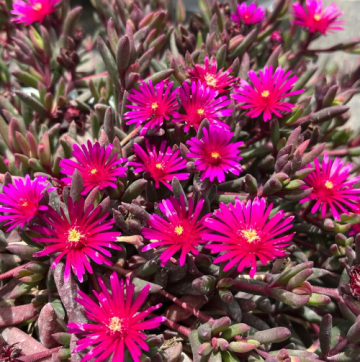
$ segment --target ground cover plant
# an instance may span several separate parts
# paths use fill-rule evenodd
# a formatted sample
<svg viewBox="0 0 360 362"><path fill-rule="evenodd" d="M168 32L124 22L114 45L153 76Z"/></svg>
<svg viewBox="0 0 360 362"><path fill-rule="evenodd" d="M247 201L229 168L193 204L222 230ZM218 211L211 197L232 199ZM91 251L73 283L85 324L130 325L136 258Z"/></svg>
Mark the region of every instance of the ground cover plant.
<svg viewBox="0 0 360 362"><path fill-rule="evenodd" d="M359 54L359 38L326 48L326 36L348 25L340 8L314 0L276 0L270 11L250 2L199 0L200 14L187 14L181 0L91 0L94 20L82 17L82 7L74 7L70 0L0 0L0 334L0 361L13 362L55 361L284 362L349 362L360 360L360 134L346 125L352 111L347 103L359 92L360 63L336 65L330 57L337 51ZM84 33L82 25L93 20L91 34ZM322 53L329 55L330 62L319 62Z"/></svg>

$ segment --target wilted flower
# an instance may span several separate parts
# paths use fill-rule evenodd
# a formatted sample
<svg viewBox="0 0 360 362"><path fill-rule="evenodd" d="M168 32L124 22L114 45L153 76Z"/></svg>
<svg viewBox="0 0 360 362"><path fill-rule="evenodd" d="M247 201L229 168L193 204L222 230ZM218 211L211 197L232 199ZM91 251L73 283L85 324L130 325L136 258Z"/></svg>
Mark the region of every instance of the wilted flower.
<svg viewBox="0 0 360 362"><path fill-rule="evenodd" d="M145 135L149 128L158 131L164 121L168 121L173 114L179 107L176 97L179 89L177 89L171 92L173 82L171 82L166 86L163 80L154 87L150 79L149 83L143 82L139 86L139 90L133 89L132 94L130 93L127 99L134 104L125 106L133 110L125 113L124 118L128 120L127 123L129 125L135 123L137 127L143 123L143 127L139 135Z"/></svg>
<svg viewBox="0 0 360 362"><path fill-rule="evenodd" d="M166 147L167 144L165 140L161 144L158 152L155 145L150 145L148 140L146 140L146 148L147 154L138 144L134 144L134 151L139 160L128 162L128 166L134 166L134 173L148 172L150 177L154 180L155 187L159 188L161 183L171 190L172 190L172 186L168 183L172 181L173 177L176 177L180 180L185 180L189 178L189 173L177 173L177 171L183 170L186 166L186 162L180 155L180 151L176 150L174 153L170 147ZM141 160L143 162L137 162Z"/></svg>
<svg viewBox="0 0 360 362"><path fill-rule="evenodd" d="M112 263L107 257L111 257L111 253L105 248L109 248L117 250L122 250L121 246L115 243L117 237L121 235L120 232L107 231L112 229L113 220L105 220L109 216L108 212L101 214L102 210L101 204L95 208L92 204L84 211L85 198L81 198L80 201L73 202L69 196L67 203L68 214L68 218L62 208L60 216L51 206L47 213L40 215L46 226L32 226L31 229L39 233L39 237L33 238L34 241L47 244L44 249L34 254L35 257L57 254L51 266L54 268L62 258L66 257L65 270L65 281L69 279L71 267L81 283L85 270L92 275L93 271L89 259L98 264L112 265Z"/></svg>
<svg viewBox="0 0 360 362"><path fill-rule="evenodd" d="M295 75L288 79L292 71L285 72L285 69L278 67L273 75L273 66L265 66L264 70L259 70L259 77L252 69L248 74L249 77L253 85L253 87L247 82L242 79L241 86L234 91L238 93L233 94L233 98L240 103L244 103L239 107L242 109L249 109L248 116L255 118L263 114L263 119L265 122L272 119L272 114L274 114L281 119L282 116L281 111L291 111L295 104L281 101L282 99L302 93L305 90L290 91L293 87L298 78Z"/></svg>
<svg viewBox="0 0 360 362"><path fill-rule="evenodd" d="M237 6L237 11L235 14L231 14L231 19L235 22L237 22L240 26L242 22L243 23L248 24L253 24L261 22L265 17L265 13L264 9L260 6L258 6L254 3L252 3L248 7L244 1L242 4Z"/></svg>
<svg viewBox="0 0 360 362"><path fill-rule="evenodd" d="M188 209L186 206L184 195L180 195L180 203L174 196L167 200L163 200L159 205L161 212L165 215L165 219L155 214L151 215L151 219L147 223L152 228L143 228L142 232L145 238L149 239L152 242L142 249L143 252L155 248L165 248L160 256L161 264L163 267L173 255L180 252L180 259L179 264L184 265L186 257L190 252L194 255L198 255L199 251L197 250L198 244L205 242L201 239L207 230L204 224L205 218L211 215L209 214L199 218L204 203L204 199L200 200L194 208L194 201L191 197L188 201Z"/></svg>
<svg viewBox="0 0 360 362"><path fill-rule="evenodd" d="M180 101L185 113L174 112L173 122L185 122L184 132L187 132L192 126L197 131L202 120L206 119L211 123L221 124L222 127L229 128L225 123L221 122L220 117L224 117L231 116L233 110L225 107L228 107L232 101L226 96L221 96L217 98L218 92L202 83L193 81L190 87L185 81L179 92Z"/></svg>
<svg viewBox="0 0 360 362"><path fill-rule="evenodd" d="M16 16L11 20L18 23L24 23L24 25L30 25L31 23L38 22L42 23L45 17L52 13L56 11L56 5L62 0L25 0L27 1L19 0L14 0L12 5L14 9L10 12Z"/></svg>
<svg viewBox="0 0 360 362"><path fill-rule="evenodd" d="M117 154L112 155L112 145L105 147L100 146L99 142L97 142L93 145L90 140L87 143L87 148L85 144L81 145L81 149L76 143L73 147L73 155L77 161L76 162L70 159L62 159L60 162L61 172L67 175L72 176L76 168L81 173L84 183L84 189L82 193L84 195L91 191L93 188L97 187L101 190L107 187L117 188L116 182L118 177L125 177L127 168L123 167L119 165L127 160L124 158L118 158ZM68 184L71 184L72 178L70 177L66 177L61 180Z"/></svg>
<svg viewBox="0 0 360 362"><path fill-rule="evenodd" d="M220 209L215 211L214 218L208 218L205 225L215 233L205 235L204 240L215 242L215 244L206 244L206 248L210 249L212 253L223 253L215 259L213 263L227 262L224 271L230 270L232 267L237 266L237 271L242 272L245 267L250 267L249 275L252 277L256 274L256 258L260 259L263 265L277 257L282 257L286 255L284 248L289 245L289 242L294 234L280 235L292 227L291 222L294 217L288 217L283 220L284 214L282 210L278 211L273 217L268 219L274 205L271 203L267 208L265 199L259 199L256 197L253 201L249 200L246 204L241 202L237 197L235 200L235 205L231 204L227 205L220 203Z"/></svg>
<svg viewBox="0 0 360 362"><path fill-rule="evenodd" d="M315 202L310 212L315 213L321 208L321 215L324 216L329 209L336 220L340 220L339 212L344 213L353 212L358 210L357 203L360 199L360 189L353 189L353 185L360 180L360 176L351 177L350 172L353 169L351 164L344 165L344 161L337 157L334 161L325 153L321 167L318 158L314 160L315 170L304 179L307 185L302 186L304 189L313 188L312 193L306 198L299 202L302 203L309 201ZM307 167L312 167L310 163Z"/></svg>
<svg viewBox="0 0 360 362"><path fill-rule="evenodd" d="M350 289L354 297L355 297L360 300L360 267L356 266L352 266L348 271L350 279L349 284Z"/></svg>
<svg viewBox="0 0 360 362"><path fill-rule="evenodd" d="M343 14L336 5L330 4L327 8L323 10L323 0L306 0L306 4L303 8L303 4L297 3L293 4L294 13L295 19L295 24L297 24L308 29L310 33L314 33L318 31L324 35L328 32L333 32L336 30L340 30L344 29L339 25L342 25L345 21L337 19Z"/></svg>
<svg viewBox="0 0 360 362"><path fill-rule="evenodd" d="M197 64L195 65L194 69L188 69L188 72L191 79L196 82L200 82L206 86L219 92L219 94L223 94L228 92L230 87L233 86L236 81L236 78L230 75L232 71L232 67L225 71L224 72L222 67L218 72L217 69L217 62L215 58L213 58L210 65L209 57L206 54L204 61L204 66Z"/></svg>
<svg viewBox="0 0 360 362"><path fill-rule="evenodd" d="M33 181L28 174L23 178L14 179L14 184L8 184L7 186L3 186L3 193L0 194L0 212L8 214L0 216L0 222L6 221L5 225L11 225L7 230L8 232L17 226L23 227L42 211L46 211L49 207L40 204L45 192L54 190L54 188L48 188L49 183L46 181L46 177L42 176L38 176Z"/></svg>
<svg viewBox="0 0 360 362"><path fill-rule="evenodd" d="M4 342L3 341L0 345L0 361L3 362L21 362L21 360L17 358L19 357L21 353L21 349L17 347L17 343L11 344L13 345L8 345Z"/></svg>
<svg viewBox="0 0 360 362"><path fill-rule="evenodd" d="M88 361L94 358L99 361L100 355L102 361L112 355L112 361L124 361L124 353L127 348L134 362L140 362L140 357L143 351L149 351L149 347L145 341L147 336L141 331L158 328L166 318L161 316L148 319L144 321L147 316L155 310L161 307L161 304L157 304L142 311L140 309L146 298L150 289L150 284L148 284L139 292L138 296L134 299L135 284L131 284L130 279L126 279L125 288L123 280L119 281L117 274L115 272L110 276L111 290L111 295L100 277L98 280L101 292L93 292L97 300L97 303L91 298L81 291L78 292L81 298L75 298L77 302L85 308L85 314L87 318L91 320L91 324L83 323L74 323L72 322L68 324L69 333L81 334L84 337L77 340L77 346L73 352L75 353L94 345L96 346L88 352L82 361Z"/></svg>
<svg viewBox="0 0 360 362"><path fill-rule="evenodd" d="M237 154L239 154L239 148L244 142L230 143L233 133L229 131L224 130L215 125L210 125L209 130L204 127L203 130L203 137L200 139L194 137L186 143L190 145L188 157L192 157L196 159L195 164L197 170L201 171L200 181L209 178L212 182L216 177L219 182L225 182L225 173L230 172L238 176L242 169L239 161L243 158Z"/></svg>

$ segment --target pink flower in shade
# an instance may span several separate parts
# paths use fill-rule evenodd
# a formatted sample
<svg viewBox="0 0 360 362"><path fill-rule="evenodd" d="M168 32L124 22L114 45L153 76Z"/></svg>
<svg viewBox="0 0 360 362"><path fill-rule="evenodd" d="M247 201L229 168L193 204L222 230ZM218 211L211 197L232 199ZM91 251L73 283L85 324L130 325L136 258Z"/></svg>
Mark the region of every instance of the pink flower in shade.
<svg viewBox="0 0 360 362"><path fill-rule="evenodd" d="M142 249L143 252L156 248L165 248L160 256L161 264L163 267L175 253L180 252L180 259L179 264L184 265L187 254L191 253L197 256L199 252L197 249L198 245L203 242L202 237L208 231L204 225L204 220L212 214L208 214L200 218L199 216L203 207L204 199L200 200L194 209L194 201L191 197L188 201L188 208L186 207L184 195L180 195L180 203L174 196L167 200L163 200L159 207L162 213L165 215L166 219L155 214L151 215L151 219L147 223L152 228L143 228L142 232L145 238L152 242Z"/></svg>
<svg viewBox="0 0 360 362"><path fill-rule="evenodd" d="M220 183L225 181L225 173L230 172L238 176L242 169L239 161L243 158L239 156L239 148L244 142L230 143L233 133L222 129L214 125L211 124L208 131L204 126L203 131L203 137L200 139L194 137L186 143L190 145L188 157L192 157L195 158L195 166L197 170L201 171L201 175L200 180L202 181L207 178L209 178L211 182L216 178Z"/></svg>
<svg viewBox="0 0 360 362"><path fill-rule="evenodd" d="M139 86L139 90L134 89L127 99L134 104L125 106L133 110L125 113L124 118L128 120L127 123L128 125L136 123L136 128L142 124L144 125L139 135L145 135L149 128L158 131L163 124L164 120L168 121L175 111L178 109L179 105L176 98L179 89L177 89L171 92L173 82L170 82L166 87L163 80L154 87L150 79L148 85L145 81Z"/></svg>
<svg viewBox="0 0 360 362"><path fill-rule="evenodd" d="M246 204L241 202L237 197L234 204L225 205L224 203L220 203L220 209L214 212L214 218L207 218L205 225L215 233L205 235L204 240L215 242L212 244L207 244L205 247L211 250L212 253L222 253L213 261L216 263L227 262L224 271L227 271L236 265L239 273L246 267L251 267L249 274L253 278L257 270L256 262L257 257L264 266L268 261L273 260L277 257L282 257L286 255L284 248L288 246L290 241L295 233L285 235L281 235L292 227L291 223L294 217L287 217L283 220L284 214L282 210L276 213L270 220L269 216L273 208L273 203L266 207L265 199L259 199L256 197L253 201L249 200Z"/></svg>
<svg viewBox="0 0 360 362"><path fill-rule="evenodd" d="M240 25L242 24L240 23L251 24L255 24L261 22L264 18L265 20L265 12L264 10L261 6L257 6L255 3L251 3L248 7L244 1L242 4L237 6L237 11L235 14L231 14L231 20L238 23Z"/></svg>
<svg viewBox="0 0 360 362"><path fill-rule="evenodd" d="M46 177L40 176L36 177L33 181L28 174L23 178L14 179L14 185L10 184L6 186L3 186L3 193L0 194L0 212L6 213L8 215L0 215L0 222L6 221L5 225L10 225L7 231L9 231L18 226L23 227L42 211L48 210L47 205L41 205L41 201L46 191L50 192L54 190L54 188L48 188L49 183L46 181Z"/></svg>
<svg viewBox="0 0 360 362"><path fill-rule="evenodd" d="M32 226L31 229L42 235L33 239L40 243L47 243L44 249L34 254L35 257L58 254L53 261L52 268L54 268L62 258L66 257L65 270L65 281L67 281L72 267L80 282L82 282L85 270L92 275L93 271L89 259L98 264L112 265L112 262L105 257L111 257L111 253L105 248L109 248L117 250L122 250L121 246L115 243L117 237L122 235L118 232L107 231L112 229L113 220L105 220L109 215L108 211L102 214L101 204L95 208L92 204L84 211L85 198L81 198L80 201L74 202L68 196L67 207L69 216L67 217L63 209L60 210L61 214L57 213L51 206L47 213L41 215L42 220L45 222L46 226Z"/></svg>
<svg viewBox="0 0 360 362"><path fill-rule="evenodd" d="M279 43L283 43L283 39L281 34L279 30L274 31L271 35L270 38L270 39Z"/></svg>
<svg viewBox="0 0 360 362"><path fill-rule="evenodd" d="M126 348L131 356L133 362L140 362L142 350L149 351L149 347L145 341L147 337L142 331L146 330L158 328L162 322L166 320L166 317L158 316L144 320L152 312L161 307L161 303L150 307L142 311L139 310L147 298L150 288L150 284L147 284L135 298L135 285L131 283L129 279L126 279L125 287L122 279L120 283L119 280L115 271L110 277L111 291L111 295L101 278L98 279L101 292L92 291L97 301L96 302L82 291L77 292L81 298L74 299L85 308L85 315L92 323L79 323L69 322L68 327L68 333L80 334L83 338L77 339L77 346L73 352L75 353L83 350L89 347L94 346L85 356L81 361L84 362L94 359L94 361L104 361L112 354L111 361L123 362L125 359L124 353Z"/></svg>
<svg viewBox="0 0 360 362"><path fill-rule="evenodd" d="M325 153L321 166L318 159L314 160L315 170L304 179L307 185L302 186L305 189L313 188L312 193L306 198L300 201L301 204L310 201L315 202L310 212L315 213L321 208L321 215L324 217L328 209L337 221L341 219L339 213L357 212L358 208L357 204L360 199L360 189L354 189L353 185L360 181L360 176L351 177L350 173L352 169L352 164L344 165L344 161L339 158L333 160ZM310 163L307 167L312 167Z"/></svg>
<svg viewBox="0 0 360 362"><path fill-rule="evenodd" d="M151 146L146 139L146 153L138 144L134 144L134 151L138 159L134 162L128 162L128 166L134 166L134 173L148 172L150 176L154 181L156 188L159 188L161 183L171 190L173 189L170 184L173 178L176 177L180 180L185 180L189 178L189 173L182 173L176 172L184 169L186 166L186 161L180 155L180 149L173 152L170 146L166 147L166 141L162 141L158 152L155 145Z"/></svg>
<svg viewBox="0 0 360 362"><path fill-rule="evenodd" d="M76 168L81 173L84 183L84 189L82 193L84 195L86 194L96 187L97 187L101 190L107 187L117 188L116 182L118 177L125 177L127 168L123 167L119 165L127 160L124 158L119 158L116 153L112 155L112 145L105 147L100 146L99 142L97 142L93 145L89 140L86 148L86 144L81 145L81 149L76 143L73 147L73 155L78 162L76 162L70 159L64 159L60 161L61 173L72 176ZM71 184L72 178L70 177L62 178L62 181L68 184Z"/></svg>
<svg viewBox="0 0 360 362"><path fill-rule="evenodd" d="M306 4L304 7L299 3L293 4L293 7L295 19L294 23L306 28L312 33L319 31L321 34L326 35L327 32L333 32L337 30L342 30L341 24L342 26L345 21L337 19L343 14L336 5L330 4L327 8L323 10L323 1L319 0L306 0Z"/></svg>
<svg viewBox="0 0 360 362"><path fill-rule="evenodd" d="M255 118L263 114L263 119L265 122L272 119L272 114L280 118L283 116L280 112L286 111L290 112L295 105L281 100L283 99L304 92L304 90L290 91L293 87L298 78L295 75L288 79L292 71L284 72L286 71L279 66L273 74L273 66L265 66L264 70L259 72L259 77L252 69L248 74L253 86L243 80L240 88L235 90L238 94L233 94L233 98L240 103L244 103L239 107L242 109L249 109L248 116Z"/></svg>
<svg viewBox="0 0 360 362"><path fill-rule="evenodd" d="M231 100L226 96L217 97L219 92L201 83L192 81L191 88L185 81L179 92L180 101L185 113L174 112L173 122L185 122L184 132L187 132L192 126L197 131L202 121L206 119L211 123L221 124L221 126L228 129L230 127L221 121L219 117L224 117L231 116L233 110L225 107L230 106Z"/></svg>
<svg viewBox="0 0 360 362"><path fill-rule="evenodd" d="M56 5L62 0L25 0L27 1L19 0L14 0L12 5L14 9L10 12L16 16L11 20L17 23L24 23L24 25L29 25L35 22L39 22L42 23L45 17L52 13L56 11Z"/></svg>
<svg viewBox="0 0 360 362"><path fill-rule="evenodd" d="M236 82L236 78L230 75L232 69L230 68L224 72L222 67L218 72L217 69L217 62L215 58L213 58L210 65L209 57L206 54L204 61L204 66L196 64L194 69L187 69L191 80L199 82L212 89L219 92L219 94L224 94L230 91L230 89L234 84Z"/></svg>

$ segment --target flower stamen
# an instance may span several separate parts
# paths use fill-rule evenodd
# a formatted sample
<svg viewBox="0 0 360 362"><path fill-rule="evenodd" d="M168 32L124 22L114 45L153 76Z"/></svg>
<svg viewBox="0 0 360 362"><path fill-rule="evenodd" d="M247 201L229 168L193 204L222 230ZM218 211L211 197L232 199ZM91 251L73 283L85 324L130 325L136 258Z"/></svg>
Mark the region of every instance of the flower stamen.
<svg viewBox="0 0 360 362"><path fill-rule="evenodd" d="M111 332L120 332L122 330L122 326L121 319L118 317L112 317L108 326Z"/></svg>
<svg viewBox="0 0 360 362"><path fill-rule="evenodd" d="M95 168L94 168L92 169L91 169L90 173L93 175L97 173L99 171Z"/></svg>
<svg viewBox="0 0 360 362"><path fill-rule="evenodd" d="M248 243L251 243L259 239L259 237L257 231L254 229L248 229L246 230L242 230L241 233L244 238L245 238Z"/></svg>
<svg viewBox="0 0 360 362"><path fill-rule="evenodd" d="M328 179L325 183L325 187L328 189L332 189L334 186L334 184L330 181Z"/></svg>
<svg viewBox="0 0 360 362"><path fill-rule="evenodd" d="M154 110L158 108L158 104L159 103L155 102L151 104L151 109Z"/></svg>
<svg viewBox="0 0 360 362"><path fill-rule="evenodd" d="M38 11L42 9L42 4L40 3L36 3L31 7L36 11Z"/></svg>
<svg viewBox="0 0 360 362"><path fill-rule="evenodd" d="M214 151L214 152L211 153L211 157L217 159L221 156L220 155L219 152Z"/></svg>
<svg viewBox="0 0 360 362"><path fill-rule="evenodd" d="M266 90L262 92L261 95L261 96L265 98L269 97L270 93L268 90Z"/></svg>
<svg viewBox="0 0 360 362"><path fill-rule="evenodd" d="M199 115L203 115L205 111L203 110L205 109L198 109L197 112Z"/></svg>
<svg viewBox="0 0 360 362"><path fill-rule="evenodd" d="M176 226L174 230L175 233L180 236L184 231L184 228L181 226Z"/></svg>
<svg viewBox="0 0 360 362"><path fill-rule="evenodd" d="M78 243L83 236L76 228L73 228L69 230L68 235L68 242L74 243Z"/></svg>
<svg viewBox="0 0 360 362"><path fill-rule="evenodd" d="M315 14L314 17L315 22L316 21L320 21L321 19L321 15L319 14Z"/></svg>
<svg viewBox="0 0 360 362"><path fill-rule="evenodd" d="M205 77L205 81L207 85L211 87L215 87L217 83L217 81L213 74L207 73Z"/></svg>

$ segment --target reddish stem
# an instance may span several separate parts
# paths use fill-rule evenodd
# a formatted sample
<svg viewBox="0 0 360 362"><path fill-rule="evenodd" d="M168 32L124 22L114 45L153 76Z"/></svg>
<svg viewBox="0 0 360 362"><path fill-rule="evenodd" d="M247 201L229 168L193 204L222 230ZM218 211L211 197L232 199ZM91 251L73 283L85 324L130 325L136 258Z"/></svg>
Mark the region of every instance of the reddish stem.
<svg viewBox="0 0 360 362"><path fill-rule="evenodd" d="M172 301L184 309L191 313L205 323L209 321L213 321L213 318L212 318L204 313L182 301L176 297L169 293L164 290L160 290L159 293Z"/></svg>
<svg viewBox="0 0 360 362"><path fill-rule="evenodd" d="M19 358L20 361L25 362L34 362L39 360L50 356L54 353L58 352L61 348L63 348L64 347L60 346L58 347L44 351L30 355L24 356Z"/></svg>
<svg viewBox="0 0 360 362"><path fill-rule="evenodd" d="M28 263L21 265L17 267L2 274L0 274L0 280L6 279L7 278L12 277L19 271L23 269L32 262L28 262Z"/></svg>
<svg viewBox="0 0 360 362"><path fill-rule="evenodd" d="M167 326L176 331L182 334L188 338L191 332L191 331L189 328L182 326L175 322L168 319L162 322L162 323Z"/></svg>

